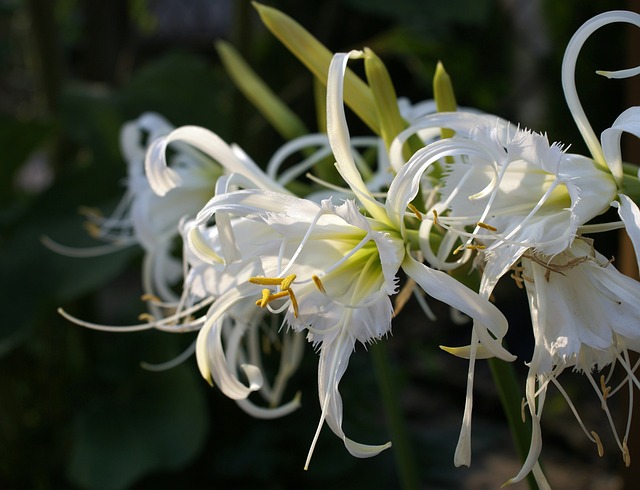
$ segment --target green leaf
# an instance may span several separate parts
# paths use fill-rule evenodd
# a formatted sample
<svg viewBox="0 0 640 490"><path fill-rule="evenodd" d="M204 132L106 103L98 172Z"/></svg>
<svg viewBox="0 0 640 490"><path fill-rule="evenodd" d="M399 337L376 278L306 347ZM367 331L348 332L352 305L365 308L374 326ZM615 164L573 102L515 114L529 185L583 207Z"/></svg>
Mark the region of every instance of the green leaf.
<svg viewBox="0 0 640 490"><path fill-rule="evenodd" d="M269 122L283 138L290 140L309 133L303 121L282 101L250 67L232 45L223 41L219 41L215 44L216 49L227 72L237 87L254 106Z"/></svg>
<svg viewBox="0 0 640 490"><path fill-rule="evenodd" d="M302 26L290 17L276 9L253 2L265 26L282 42L284 46L306 66L316 78L326 85L327 81L329 68L333 55L327 48ZM348 69L345 75L344 86L344 96L345 102L374 133L379 134L380 130L373 98L370 88L352 71Z"/></svg>
<svg viewBox="0 0 640 490"><path fill-rule="evenodd" d="M133 390L123 390L103 395L90 401L77 417L73 438L73 447L68 469L71 480L82 487L98 490L117 490L127 488L142 477L155 471L175 471L181 469L197 456L202 448L208 432L208 416L204 396L196 376L188 366L181 366L172 370L160 373L141 373Z"/></svg>

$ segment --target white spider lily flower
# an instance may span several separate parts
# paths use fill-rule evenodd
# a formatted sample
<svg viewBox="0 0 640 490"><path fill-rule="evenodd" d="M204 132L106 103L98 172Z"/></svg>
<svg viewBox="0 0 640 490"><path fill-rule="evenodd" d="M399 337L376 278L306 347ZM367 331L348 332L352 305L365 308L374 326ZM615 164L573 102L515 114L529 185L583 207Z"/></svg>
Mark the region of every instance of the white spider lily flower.
<svg viewBox="0 0 640 490"><path fill-rule="evenodd" d="M227 366L219 319L229 311L230 306L250 301L253 309L266 308L274 312L285 311L285 321L294 330L307 333L307 338L320 348L319 395L323 410L320 428L325 420L353 455L363 457L375 455L389 445L371 446L357 443L346 437L341 427L342 407L338 386L356 342L368 343L389 333L393 308L389 296L396 291L396 273L404 253L404 241L385 232L375 230L376 223L361 215L353 200L336 207L328 199L319 204L301 198L260 190L243 190L220 195L210 201L198 215L190 234L200 241L198 253L202 255L206 248L203 241L209 220L221 214L233 215L224 234L233 236L241 251L240 264L258 261L260 271L235 288L222 295L211 307L205 324L199 335L196 352L199 366L204 377L214 381L228 397L245 398L256 386L243 386ZM315 437L309 456L315 445Z"/></svg>
<svg viewBox="0 0 640 490"><path fill-rule="evenodd" d="M149 179L150 166L145 164L145 157L155 141L165 137L173 131L173 126L160 115L153 113L145 113L136 120L124 125L120 136L122 152L128 164L127 191L112 216L105 219L93 214L89 215L96 237L113 243L126 245L139 244L145 251L143 267L143 288L148 295L158 297L164 301L174 301L178 298L171 287L181 279L182 269L180 261L171 252L179 235L178 222L184 216L193 215L213 196L214 183L222 173L221 167L212 160L184 145L177 144L172 147L174 152L169 161L173 173L182 184L162 198L155 193ZM163 154L163 161L166 166L167 161ZM153 302L149 305L155 310Z"/></svg>
<svg viewBox="0 0 640 490"><path fill-rule="evenodd" d="M628 350L638 351L640 343L636 328L640 319L640 283L620 273L601 255L594 250L590 241L578 237L565 249L555 254L534 252L523 255L519 280L527 288L535 339L535 345L526 386L527 403L533 420L531 448L522 469L510 482L520 481L532 469L541 451L542 441L540 423L548 383L556 385L567 401L587 437L596 444L601 456L604 450L598 434L586 429L569 397L559 384L558 377L565 368L571 367L584 373L598 395L626 464L631 464L627 441L631 421L634 385L640 386L629 359ZM577 95L574 77L576 61L582 45L591 34L604 25L618 22L629 23L640 27L640 15L629 12L615 11L601 14L586 22L574 35L569 43L563 60L562 79L566 99L575 121L596 163L604 170L608 169L619 188L623 183L623 169L620 147L620 136L623 131L640 137L640 113L637 107L628 109L619 116L611 127L601 134L601 146L590 125ZM623 193L618 192L611 199L611 205L617 208L622 222L595 226L596 231L624 227L630 236L638 259L640 255L640 211L635 203ZM626 428L622 437L618 433L607 405L607 399L625 384L628 386L630 403ZM616 388L607 387L610 376L601 376L598 384L591 373L610 365L612 373L616 363L623 367L626 379ZM598 72L607 76L618 78L638 74L638 68L616 72ZM589 232L589 225L581 228Z"/></svg>
<svg viewBox="0 0 640 490"><path fill-rule="evenodd" d="M255 305L277 313L284 312L286 324L294 330L307 333L307 338L319 348L318 389L322 415L306 462L308 466L320 430L325 421L336 435L342 439L349 452L358 457L370 457L389 447L390 443L375 445L362 444L349 439L342 430L342 403L338 386L357 342L364 344L378 340L390 331L393 312L390 296L397 291L397 273L400 268L430 295L445 302L484 324L500 339L506 329L506 320L496 307L443 272L431 269L406 252L411 248L411 237L404 225L405 212L411 201L413 186L400 186L400 193L389 190L386 204L380 203L368 188L356 163L344 113L342 87L347 61L359 53L334 55L329 72L327 98L328 138L339 172L359 202L347 201L337 205L327 199L319 203L261 189L251 189L221 194L212 199L199 214L190 233L195 239L186 241L196 254L215 260L216 253L207 253L206 236L210 221L214 216L219 236L228 238L237 248L238 265L259 260L261 273L225 293L212 305L198 339L196 353L202 376L217 384L224 393L233 398L244 398L258 387L241 383L226 361L220 320L231 308L251 297ZM511 358L503 349L495 354Z"/></svg>
<svg viewBox="0 0 640 490"><path fill-rule="evenodd" d="M640 340L637 327L640 322L640 283L622 274L603 256L594 250L590 239L577 238L566 250L553 256L531 253L523 255L520 275L527 291L531 313L535 343L526 383L526 401L532 417L532 439L529 454L521 470L510 482L515 482L524 478L538 460L542 445L540 422L548 385L556 385L565 398L587 437L596 444L601 456L604 450L597 433L586 428L573 404L557 379L565 369L572 368L583 373L591 384L610 423L614 437L626 464L630 465L630 455L627 447L632 411L634 385L639 388L640 384L634 372L636 367L630 361L629 351L639 352ZM607 404L608 399L626 384L629 391L629 407L626 428L622 437L618 434ZM608 384L616 364L622 366L624 378L620 385L612 389ZM611 372L595 380L593 373L611 365Z"/></svg>
<svg viewBox="0 0 640 490"><path fill-rule="evenodd" d="M221 339L225 339L226 347L222 350L212 337L208 337L207 354L214 370L219 370L219 364L236 381L239 369L245 371L249 365L262 374L258 382L254 382L252 391L258 391L268 405L267 409L246 398L244 390L241 396L231 396L244 411L257 418L274 418L286 415L299 407L299 395L285 405L280 405L287 383L299 365L303 354L303 336L292 330L279 331L279 325L267 321L263 310L257 309L253 298L248 298L227 309L216 325L221 329ZM256 251L248 240L242 250L237 247L238 242L226 233L230 222L221 217L223 213L218 213L219 224L200 229L192 220L181 227L185 245L184 251L189 267L184 283L184 308L193 303L204 301L208 298L216 298L246 282L252 276L261 271L259 262L255 257ZM280 364L272 385L264 375L261 335L265 335L268 346L280 349ZM235 233L242 238L250 236L254 240L262 234L260 226L249 221L235 221Z"/></svg>
<svg viewBox="0 0 640 490"><path fill-rule="evenodd" d="M565 153L558 144L550 145L545 136L517 128L502 120L487 115L458 112L426 116L419 123L421 128L443 127L455 130L455 136L432 143L417 152L400 170L389 191L390 199L402 194L409 195L409 185L413 186L411 197L415 196L423 176L436 162L443 167L443 184L438 190L441 200L425 211L420 231L422 252L435 267L454 267L467 260L468 255L453 263L446 262L457 241L459 249L481 251L482 275L479 294L488 300L498 280L529 250L551 255L561 252L572 243L580 226L607 209L616 192L616 186L609 173L598 169L590 159ZM462 429L454 460L455 465L470 465L470 451L472 396L475 359L494 355L509 360L513 360L500 344L506 331L491 331L477 320L473 327L470 347L461 349L448 349L448 351L470 359L466 402ZM437 255L432 254L428 236L434 223L448 230Z"/></svg>

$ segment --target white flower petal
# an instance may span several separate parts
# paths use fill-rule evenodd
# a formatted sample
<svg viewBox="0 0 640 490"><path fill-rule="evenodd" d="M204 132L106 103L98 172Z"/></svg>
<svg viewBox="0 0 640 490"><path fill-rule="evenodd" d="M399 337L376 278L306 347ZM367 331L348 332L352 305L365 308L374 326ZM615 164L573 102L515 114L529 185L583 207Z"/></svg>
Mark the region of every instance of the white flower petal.
<svg viewBox="0 0 640 490"><path fill-rule="evenodd" d="M501 345L501 341L506 333L508 325L505 317L493 304L457 281L447 274L441 271L434 270L419 262L407 254L402 264L402 269L424 289L427 294L453 307L471 317L475 322L474 329L477 329L478 335L485 348L495 356L506 361L512 361L516 358Z"/></svg>
<svg viewBox="0 0 640 490"><path fill-rule="evenodd" d="M582 46L589 36L601 27L616 22L633 24L640 27L640 14L626 11L610 11L596 16L584 23L576 32L568 43L564 56L562 66L562 84L568 106L577 126L585 141L593 158L600 164L605 165L605 159L597 138L588 120L578 97L575 82L575 71L577 59Z"/></svg>
<svg viewBox="0 0 640 490"><path fill-rule="evenodd" d="M622 184L623 170L620 143L620 139L623 132L626 132L640 138L640 107L631 107L620 114L611 127L601 133L602 150L607 164L618 184Z"/></svg>
<svg viewBox="0 0 640 490"><path fill-rule="evenodd" d="M228 173L236 173L246 178L257 187L279 192L287 192L282 186L268 178L260 168L248 158L240 158L227 143L214 133L204 128L193 126L184 126L173 131L168 135L155 141L150 147L145 160L145 172L155 193L161 196L180 184L181 180L175 170L167 165L166 156L166 149L171 142L181 142L194 147L199 150L222 166Z"/></svg>
<svg viewBox="0 0 640 490"><path fill-rule="evenodd" d="M224 315L232 308L244 300L252 301L256 293L256 287L250 284L244 284L235 289L231 289L216 300L209 310L205 323L198 335L196 346L196 359L202 376L211 384L215 383L225 395L234 400L244 399L252 392L260 389L262 382L262 376L260 371L256 366L244 365L242 367L249 381L249 386L241 383L233 369L228 365L221 337L222 324Z"/></svg>
<svg viewBox="0 0 640 490"><path fill-rule="evenodd" d="M349 59L362 57L363 53L359 51L352 51L348 53L339 53L334 56L330 65L327 82L327 133L332 150L336 160L336 167L345 181L353 191L364 208L370 213L372 217L382 222L387 222L387 217L382 207L371 194L363 180L353 158L344 108L343 95L344 76Z"/></svg>
<svg viewBox="0 0 640 490"><path fill-rule="evenodd" d="M612 202L613 206L618 208L618 213L632 242L636 257L639 269L640 271L640 210L636 204L627 196L623 194L618 194L619 202L617 201Z"/></svg>

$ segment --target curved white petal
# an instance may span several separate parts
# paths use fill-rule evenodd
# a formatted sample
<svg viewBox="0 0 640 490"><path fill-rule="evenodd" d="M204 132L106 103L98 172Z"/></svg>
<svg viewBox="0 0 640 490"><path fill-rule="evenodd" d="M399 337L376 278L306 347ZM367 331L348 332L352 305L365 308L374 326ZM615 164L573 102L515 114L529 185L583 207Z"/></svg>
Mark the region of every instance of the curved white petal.
<svg viewBox="0 0 640 490"><path fill-rule="evenodd" d="M353 156L344 108L343 91L344 77L349 59L362 57L363 53L359 51L350 51L352 52L335 54L330 65L327 82L327 135L336 160L336 167L345 181L354 192L359 201L372 217L384 223L388 220L382 206L371 194L363 180L361 175L356 166Z"/></svg>
<svg viewBox="0 0 640 490"><path fill-rule="evenodd" d="M269 420L283 417L297 410L301 406L300 399L300 394L298 393L291 401L283 405L273 408L267 408L256 405L247 398L236 400L236 404L246 413L255 418Z"/></svg>
<svg viewBox="0 0 640 490"><path fill-rule="evenodd" d="M229 173L236 173L245 177L257 187L279 192L288 193L281 185L269 179L263 171L251 160L247 158L240 158L233 149L216 134L204 128L195 126L184 126L173 131L168 135L153 142L147 153L145 161L145 171L151 186L156 194L162 196L181 183L181 179L174 169L167 165L166 156L166 150L168 145L173 142L181 142L193 146L217 162Z"/></svg>
<svg viewBox="0 0 640 490"><path fill-rule="evenodd" d="M578 97L575 82L575 71L577 59L582 46L589 36L601 27L615 22L629 23L640 27L640 15L629 11L609 11L596 16L586 22L578 29L569 42L564 55L562 66L562 84L568 106L577 126L585 141L594 159L601 164L605 165L605 158L596 136L588 120Z"/></svg>
<svg viewBox="0 0 640 490"><path fill-rule="evenodd" d="M424 289L427 294L453 307L471 317L475 322L474 329L477 330L478 336L485 348L495 356L509 362L515 360L515 356L509 353L500 343L506 333L508 326L506 318L494 305L444 272L431 269L413 258L407 253L402 264L402 269Z"/></svg>
<svg viewBox="0 0 640 490"><path fill-rule="evenodd" d="M209 310L206 321L198 335L196 346L196 359L202 376L211 384L216 384L225 395L234 400L246 398L251 392L259 390L262 385L262 374L256 366L248 365L241 366L249 382L249 387L239 381L235 373L228 365L222 342L221 332L223 319L230 309L246 299L252 301L257 289L252 285L244 283L235 289L231 289L216 300Z"/></svg>
<svg viewBox="0 0 640 490"><path fill-rule="evenodd" d="M621 155L620 140L622 133L625 132L632 134L637 137L640 137L640 107L631 107L620 114L611 127L601 133L602 150L607 164L618 184L621 185L623 174L622 159Z"/></svg>
<svg viewBox="0 0 640 490"><path fill-rule="evenodd" d="M354 456L361 458L373 457L391 446L390 442L380 445L369 445L356 442L348 438L342 429L342 418L343 412L341 396L338 389L339 383L347 368L350 356L354 349L355 340L351 337L346 330L331 343L323 344L320 356L318 372L318 384L320 404L323 408L323 414L329 426L336 435L342 439L348 451Z"/></svg>
<svg viewBox="0 0 640 490"><path fill-rule="evenodd" d="M618 208L618 213L624 224L627 232L632 242L636 257L639 269L640 271L640 210L633 200L623 194L619 194L619 202L615 201L611 204Z"/></svg>

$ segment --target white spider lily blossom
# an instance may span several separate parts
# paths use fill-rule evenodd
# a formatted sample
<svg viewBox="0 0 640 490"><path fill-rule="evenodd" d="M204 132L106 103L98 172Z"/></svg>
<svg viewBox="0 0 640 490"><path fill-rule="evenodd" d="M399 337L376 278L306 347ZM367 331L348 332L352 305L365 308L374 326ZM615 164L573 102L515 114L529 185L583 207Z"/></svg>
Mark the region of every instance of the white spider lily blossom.
<svg viewBox="0 0 640 490"><path fill-rule="evenodd" d="M349 200L338 205L327 199L320 203L262 189L249 189L221 194L212 199L188 227L186 246L204 260L215 261L219 255L207 241L209 224L214 216L219 236L237 248L235 267L260 271L245 282L221 295L211 307L198 338L196 353L202 375L219 386L231 398L243 399L259 387L259 381L246 372L248 384L242 383L226 357L220 319L232 308L250 299L258 307L284 313L287 327L307 334L307 338L319 349L318 390L322 414L306 463L307 467L324 421L341 438L350 453L359 457L370 457L389 447L390 443L375 445L362 444L349 439L342 429L342 401L338 387L357 342L364 344L381 339L390 331L393 311L390 297L397 292L397 274L400 267L430 295L451 305L486 325L499 337L506 329L506 321L497 308L443 272L431 269L412 256L410 238L404 224L405 211L410 203L413 188L399 187L403 194L397 196L390 189L386 205L379 202L368 188L356 164L344 113L342 87L347 61L359 52L334 55L329 72L327 98L327 119L329 143L336 159L337 169L361 205Z"/></svg>
<svg viewBox="0 0 640 490"><path fill-rule="evenodd" d="M584 373L598 395L626 464L631 464L627 442L631 421L634 385L640 387L628 354L629 350L637 352L640 344L637 326L640 321L640 283L620 273L601 255L594 250L591 241L579 237L563 250L555 254L534 252L523 255L519 278L527 289L535 338L535 345L526 385L526 398L533 421L531 447L522 469L510 482L522 480L536 462L542 447L540 420L549 383L556 385L565 398L588 438L598 446L600 456L604 450L598 434L587 430L570 399L559 383L558 377L565 368L571 367ZM603 169L608 169L619 187L623 181L623 169L619 139L623 131L640 137L640 113L637 107L628 109L619 116L611 127L602 133L600 145L587 119L576 92L574 77L577 56L585 40L600 27L615 22L630 23L640 27L640 14L616 11L601 14L586 22L574 35L568 45L563 62L562 82L568 105L579 129L596 163ZM636 257L640 256L640 209L630 198L616 189L610 204L616 208L636 251ZM628 384L630 405L624 435L620 438L607 405L607 399L623 385ZM607 386L610 377L601 376L598 384L591 373L610 365L612 373L616 363L623 367L625 379L616 389ZM637 68L618 72L599 72L604 75L616 78L638 74ZM608 225L611 230L621 225L614 223Z"/></svg>
<svg viewBox="0 0 640 490"><path fill-rule="evenodd" d="M521 274L529 300L535 343L526 383L526 399L532 418L532 439L529 454L521 470L510 482L515 482L524 478L537 461L542 445L540 422L548 384L556 385L567 401L587 437L598 446L600 456L604 450L597 433L588 430L580 418L577 410L557 380L566 367L581 371L587 377L602 405L626 464L630 465L630 455L627 447L632 411L634 385L640 387L628 352L640 350L640 338L637 327L640 322L640 283L622 274L603 256L595 251L590 240L578 238L565 251L553 256L526 253L523 257ZM626 383L629 391L629 407L627 424L623 437L619 436L606 401ZM608 384L616 363L622 367L625 380L613 390ZM595 381L593 372L609 365L613 366L610 374Z"/></svg>
<svg viewBox="0 0 640 490"><path fill-rule="evenodd" d="M502 120L485 115L457 112L426 116L419 124L420 128L445 127L455 131L455 136L432 143L417 152L400 170L389 191L390 196L411 182L413 186L411 197L415 196L423 175L436 163L443 166L443 185L437 189L441 200L423 212L425 216L420 228L421 248L425 256L436 267L456 266L468 259L468 255L453 263L444 262L458 242L458 250L479 250L482 261L482 274L479 292L482 298L489 298L498 280L529 250L553 255L566 249L576 236L578 227L607 209L615 194L616 186L608 172L598 170L590 159L565 153L557 144L550 145L545 136L517 128ZM470 448L472 397L475 359L482 357L496 356L506 360L514 360L500 344L507 330L496 332L477 320L473 327L470 347L445 350L470 359L467 392L462 430L454 459L455 465L469 465L471 457ZM428 236L434 223L444 228L447 232L437 255L432 254Z"/></svg>
<svg viewBox="0 0 640 490"><path fill-rule="evenodd" d="M144 163L149 148L174 130L173 126L161 116L155 113L145 113L137 119L124 125L120 135L121 148L128 167L127 189L119 205L110 218L103 218L95 213L87 214L95 237L111 242L116 246L138 244L145 250L143 269L143 289L150 297L158 297L164 301L174 301L178 299L171 287L181 279L182 268L179 260L171 254L179 234L178 223L183 216L193 215L213 196L214 183L222 173L221 167L211 159L185 145L176 144L171 148L174 152L169 162L163 154L161 159L164 166L170 165L172 174L182 183L161 197L153 189L154 164ZM157 310L152 301L150 305L157 315Z"/></svg>
<svg viewBox="0 0 640 490"><path fill-rule="evenodd" d="M284 311L286 323L294 330L307 333L307 338L320 348L319 395L323 410L321 422L325 420L353 455L363 457L375 455L389 445L369 446L350 440L341 429L342 407L338 386L357 340L364 344L388 334L393 310L389 296L396 291L396 273L404 252L404 243L398 238L372 228L377 224L361 215L353 200L336 207L327 199L320 204L288 195L260 190L243 190L220 195L210 201L198 215L189 234L198 238L197 254L206 256L205 236L209 219L224 214L233 215L225 232L233 236L241 251L238 264L254 264L253 276L246 278L244 283L222 295L211 307L205 324L199 335L196 353L202 376L216 383L227 396L235 399L244 398L260 386L256 380L248 386L244 385L230 369L222 343L220 318L228 312L231 306L249 301L254 309L263 307L275 312Z"/></svg>

